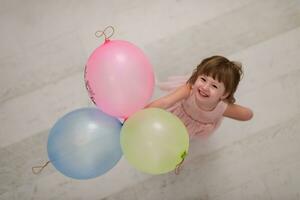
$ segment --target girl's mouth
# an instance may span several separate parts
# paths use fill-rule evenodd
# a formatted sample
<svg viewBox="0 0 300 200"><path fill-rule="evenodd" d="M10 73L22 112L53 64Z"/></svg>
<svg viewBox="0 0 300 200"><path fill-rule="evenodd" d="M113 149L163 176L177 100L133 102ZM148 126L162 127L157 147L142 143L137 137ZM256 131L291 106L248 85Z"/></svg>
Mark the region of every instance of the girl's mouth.
<svg viewBox="0 0 300 200"><path fill-rule="evenodd" d="M204 97L209 97L209 95L199 89L198 90L199 94Z"/></svg>

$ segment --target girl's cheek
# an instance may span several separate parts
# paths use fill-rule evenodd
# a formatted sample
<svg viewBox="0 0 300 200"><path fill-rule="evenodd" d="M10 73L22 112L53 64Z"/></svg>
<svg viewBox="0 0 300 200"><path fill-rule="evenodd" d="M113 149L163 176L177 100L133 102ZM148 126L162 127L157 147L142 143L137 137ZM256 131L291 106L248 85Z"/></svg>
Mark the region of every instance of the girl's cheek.
<svg viewBox="0 0 300 200"><path fill-rule="evenodd" d="M192 88L195 90L198 90L199 86L199 85L195 83Z"/></svg>
<svg viewBox="0 0 300 200"><path fill-rule="evenodd" d="M194 85L197 87L199 87L201 84L201 80L198 79L195 83Z"/></svg>

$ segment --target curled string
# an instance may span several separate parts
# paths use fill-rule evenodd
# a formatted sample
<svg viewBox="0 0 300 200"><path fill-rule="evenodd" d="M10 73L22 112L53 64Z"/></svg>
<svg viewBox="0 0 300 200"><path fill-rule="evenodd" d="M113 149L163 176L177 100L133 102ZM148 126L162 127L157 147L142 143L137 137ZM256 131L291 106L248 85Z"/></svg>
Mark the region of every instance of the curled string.
<svg viewBox="0 0 300 200"><path fill-rule="evenodd" d="M180 170L184 161L184 159L182 159L182 160L178 165L177 163L176 167L174 171L177 176L180 172Z"/></svg>
<svg viewBox="0 0 300 200"><path fill-rule="evenodd" d="M36 166L32 167L32 173L36 175L42 172L42 170L52 161L47 161L44 165L40 166Z"/></svg>
<svg viewBox="0 0 300 200"><path fill-rule="evenodd" d="M108 39L113 36L114 32L114 27L112 26L107 26L103 31L99 31L99 30L95 32L95 36L98 38L102 37L103 35L105 36L105 40L109 40ZM112 29L111 30L109 35L106 34L108 33L106 33L108 29Z"/></svg>

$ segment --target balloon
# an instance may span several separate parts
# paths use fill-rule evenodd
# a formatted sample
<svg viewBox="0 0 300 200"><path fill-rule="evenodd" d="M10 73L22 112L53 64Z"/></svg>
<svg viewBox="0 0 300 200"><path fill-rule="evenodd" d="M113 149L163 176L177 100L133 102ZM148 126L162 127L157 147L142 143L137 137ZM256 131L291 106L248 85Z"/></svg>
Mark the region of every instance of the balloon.
<svg viewBox="0 0 300 200"><path fill-rule="evenodd" d="M153 93L154 85L154 74L150 63L141 50L134 45L126 41L116 40L106 40L106 42L96 49L89 58L85 70L85 81L90 97L93 101L102 111L115 117L126 118L138 110L144 108L151 97Z"/></svg>
<svg viewBox="0 0 300 200"><path fill-rule="evenodd" d="M116 165L122 155L122 151L120 145L120 132L122 125L119 120L108 115L95 108L82 108L68 113L57 121L51 130L48 139L48 144L47 148L48 152L48 156L51 162L55 167L59 171L66 176L77 179L87 179L96 177L102 175Z"/></svg>
<svg viewBox="0 0 300 200"><path fill-rule="evenodd" d="M126 158L131 165L141 171L152 174L160 174L168 172L175 169L177 165L181 162L188 151L189 143L189 139L187 131L184 125L179 118L169 112L156 108L150 108L148 109L140 110L128 118L121 129L121 145L124 157Z"/></svg>

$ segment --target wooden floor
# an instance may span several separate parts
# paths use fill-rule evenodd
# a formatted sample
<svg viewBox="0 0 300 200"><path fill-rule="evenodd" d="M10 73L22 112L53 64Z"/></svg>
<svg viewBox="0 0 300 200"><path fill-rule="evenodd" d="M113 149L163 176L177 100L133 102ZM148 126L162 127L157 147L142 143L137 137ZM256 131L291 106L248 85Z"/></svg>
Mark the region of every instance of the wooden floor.
<svg viewBox="0 0 300 200"><path fill-rule="evenodd" d="M16 0L3 0L0 7L0 128L0 200L81 199L90 200L148 200L152 199L177 200L300 200L300 39L300 1L296 0L222 0L193 0L189 1L175 0L161 1L157 0L91 1L29 1L21 3ZM52 165L48 165L40 175L32 175L31 166L42 164L47 160L47 139L49 131L57 119L68 112L78 108L92 105L86 93L83 78L83 68L91 52L104 41L93 36L96 30L102 29L108 25L113 25L116 29L113 38L127 40L142 48L151 61L158 80L163 80L172 75L186 75L205 57L217 54L242 62L244 67L244 76L236 94L238 103L252 108L255 115L251 121L242 122L226 119L218 130L208 139L191 141L188 157L179 176L173 173L157 176L147 175L131 167L124 158L111 170L102 176L94 179L81 181L68 178L59 173ZM163 95L156 87L153 99Z"/></svg>

